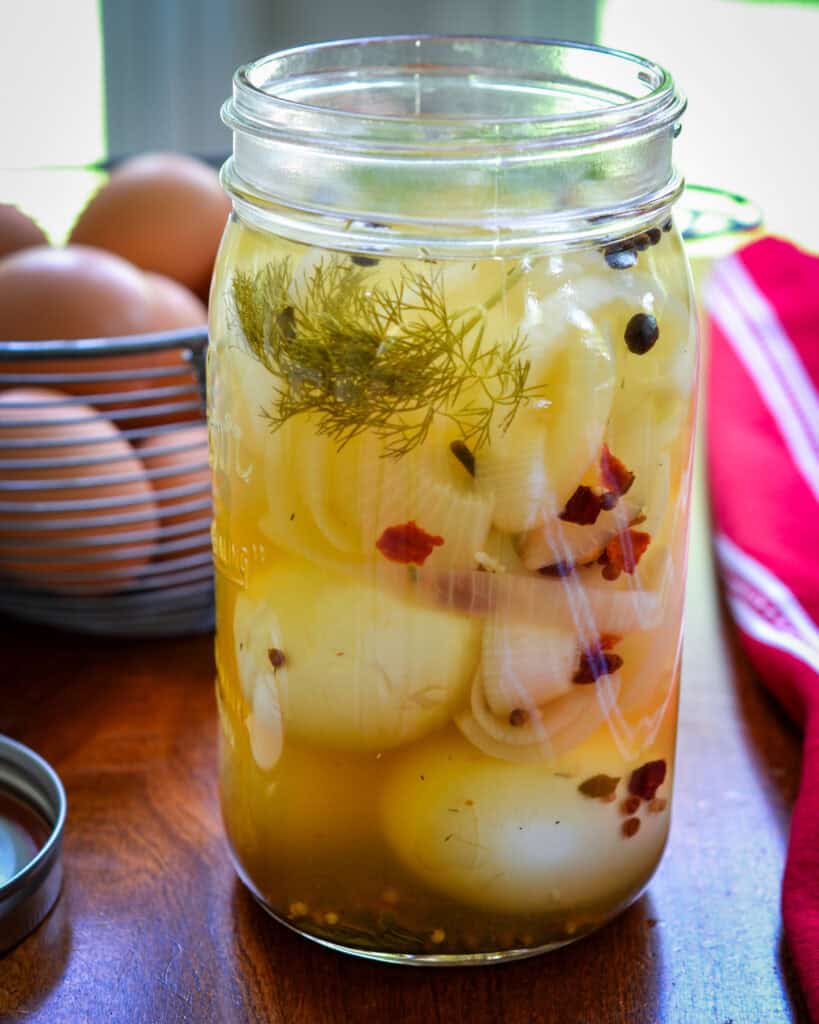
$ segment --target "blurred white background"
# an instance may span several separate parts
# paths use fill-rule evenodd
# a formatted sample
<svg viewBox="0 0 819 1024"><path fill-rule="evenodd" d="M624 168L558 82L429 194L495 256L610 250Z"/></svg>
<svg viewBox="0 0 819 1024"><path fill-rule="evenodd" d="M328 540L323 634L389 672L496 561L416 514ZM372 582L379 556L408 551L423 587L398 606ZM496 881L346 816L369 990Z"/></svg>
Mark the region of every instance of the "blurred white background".
<svg viewBox="0 0 819 1024"><path fill-rule="evenodd" d="M229 93L232 70L239 64L282 47L337 37L395 32L462 32L563 37L633 50L668 66L691 101L676 156L689 181L725 188L751 197L762 207L768 229L819 249L819 146L816 129L816 55L819 50L819 7L816 3L748 2L737 0L433 0L241 0L0 0L5 15L0 43L0 94L3 100L3 130L0 136L0 198L32 205L58 236L66 205L73 207L97 180L91 172L65 171L58 197L45 178L30 169L55 165L75 167L145 149L172 148L215 157L227 152L231 140L219 121L218 108Z"/></svg>

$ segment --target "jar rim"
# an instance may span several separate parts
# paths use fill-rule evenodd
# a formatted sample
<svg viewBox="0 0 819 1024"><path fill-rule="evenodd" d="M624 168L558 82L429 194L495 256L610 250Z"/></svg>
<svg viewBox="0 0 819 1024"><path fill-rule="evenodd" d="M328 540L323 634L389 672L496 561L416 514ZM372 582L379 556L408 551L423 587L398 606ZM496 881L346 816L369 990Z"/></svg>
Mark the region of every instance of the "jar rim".
<svg viewBox="0 0 819 1024"><path fill-rule="evenodd" d="M233 129L258 134L285 132L293 136L321 136L325 144L342 140L349 146L366 141L368 145L403 150L421 149L428 158L430 145L500 150L507 146L581 146L631 134L657 131L678 120L687 103L667 69L637 54L593 44L534 37L418 34L351 38L304 45L275 52L237 68L233 81L233 97L223 106L222 119ZM485 61L487 48L494 60L478 66L486 73L513 69L503 61L514 55L520 90L555 82L550 68L538 63L549 54L596 65L597 76L580 84L594 87L599 103L560 111L500 112L396 112L348 109L316 100L329 94L320 84L321 76L344 75L355 91L355 79L374 64L365 63L376 51L389 53L411 46L421 60L403 65L404 72L429 76L436 71L474 72L476 50ZM425 58L440 57L444 50L464 58L436 64ZM602 77L612 72L620 76L620 88L607 87ZM309 70L315 95L310 97L308 84L295 84ZM387 59L381 66L395 72L399 68ZM565 84L572 85L570 67Z"/></svg>
<svg viewBox="0 0 819 1024"><path fill-rule="evenodd" d="M222 180L239 214L307 241L324 235L334 246L384 247L387 224L397 245L440 251L482 246L496 252L547 237L572 245L631 231L663 214L679 194L683 181L672 165L672 146L686 102L668 71L646 58L596 45L525 37L453 35L402 35L331 41L280 51L237 69L231 98L223 105L222 118L233 131L233 156L223 167Z"/></svg>

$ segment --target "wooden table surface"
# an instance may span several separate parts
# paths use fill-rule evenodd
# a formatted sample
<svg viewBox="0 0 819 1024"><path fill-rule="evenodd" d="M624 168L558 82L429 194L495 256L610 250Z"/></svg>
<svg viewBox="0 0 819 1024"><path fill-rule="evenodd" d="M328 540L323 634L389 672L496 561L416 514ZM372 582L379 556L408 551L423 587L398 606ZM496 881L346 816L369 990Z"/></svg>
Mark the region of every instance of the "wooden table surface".
<svg viewBox="0 0 819 1024"><path fill-rule="evenodd" d="M614 923L574 946L528 961L492 968L439 970L381 966L334 954L303 940L267 918L233 876L220 826L215 778L215 711L210 637L142 643L78 638L7 622L1 627L0 730L34 747L55 765L66 785L70 806L65 845L66 886L54 911L38 931L0 961L0 1021L33 1024L300 1024L536 1024L774 1024L807 1019L783 942L778 902L789 815L799 779L799 737L744 668L721 613L713 578L704 505L700 494L694 524L676 796L670 848L646 895Z"/></svg>

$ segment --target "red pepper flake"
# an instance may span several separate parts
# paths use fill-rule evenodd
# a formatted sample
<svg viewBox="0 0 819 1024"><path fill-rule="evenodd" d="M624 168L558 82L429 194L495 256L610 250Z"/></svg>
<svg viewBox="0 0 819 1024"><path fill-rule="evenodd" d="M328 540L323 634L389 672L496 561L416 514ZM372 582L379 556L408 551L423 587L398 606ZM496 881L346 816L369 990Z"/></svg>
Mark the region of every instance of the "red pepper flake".
<svg viewBox="0 0 819 1024"><path fill-rule="evenodd" d="M640 826L640 819L635 817L630 817L621 825L622 833L625 838L631 838L638 833Z"/></svg>
<svg viewBox="0 0 819 1024"><path fill-rule="evenodd" d="M422 565L435 548L444 544L444 538L426 532L413 521L403 524L386 528L376 542L376 547L388 560L404 564Z"/></svg>
<svg viewBox="0 0 819 1024"><path fill-rule="evenodd" d="M283 651L274 647L268 650L268 657L271 664L274 669L278 669L284 665L286 661L286 657Z"/></svg>
<svg viewBox="0 0 819 1024"><path fill-rule="evenodd" d="M610 653L615 646L621 642L622 637L616 634L604 634L600 635L598 644L581 654L578 668L573 677L573 682L577 684L590 684L595 682L602 676L611 674L619 669L623 663L623 659L619 655Z"/></svg>
<svg viewBox="0 0 819 1024"><path fill-rule="evenodd" d="M590 684L594 683L603 676L616 672L623 665L623 659L617 654L605 652L599 647L581 653L578 669L577 669L571 680L576 684Z"/></svg>
<svg viewBox="0 0 819 1024"><path fill-rule="evenodd" d="M618 578L622 571L632 574L651 541L651 534L633 529L629 529L614 537L607 545L603 556L599 560L604 566L603 575L606 580L614 580Z"/></svg>
<svg viewBox="0 0 819 1024"><path fill-rule="evenodd" d="M621 803L620 808L621 812L627 817L631 817L638 811L641 801L639 796L629 796Z"/></svg>
<svg viewBox="0 0 819 1024"><path fill-rule="evenodd" d="M587 486L580 484L567 502L565 507L559 515L561 520L579 525L591 525L595 523L600 513L602 505L600 496Z"/></svg>
<svg viewBox="0 0 819 1024"><path fill-rule="evenodd" d="M600 457L600 470L604 486L611 492L618 496L625 495L633 484L636 475L627 469L625 465L611 453L607 445L603 444Z"/></svg>
<svg viewBox="0 0 819 1024"><path fill-rule="evenodd" d="M648 810L652 813L660 813L666 809L667 805L667 800L662 798L655 798L648 804Z"/></svg>
<svg viewBox="0 0 819 1024"><path fill-rule="evenodd" d="M611 777L605 774L598 774L587 779L578 786L579 792L585 796L594 799L602 799L607 800L609 796L613 796L617 786L620 781L620 777Z"/></svg>
<svg viewBox="0 0 819 1024"><path fill-rule="evenodd" d="M630 777L628 787L629 793L647 801L652 801L655 797L657 789L662 785L666 776L666 760L656 760L648 762L634 771Z"/></svg>

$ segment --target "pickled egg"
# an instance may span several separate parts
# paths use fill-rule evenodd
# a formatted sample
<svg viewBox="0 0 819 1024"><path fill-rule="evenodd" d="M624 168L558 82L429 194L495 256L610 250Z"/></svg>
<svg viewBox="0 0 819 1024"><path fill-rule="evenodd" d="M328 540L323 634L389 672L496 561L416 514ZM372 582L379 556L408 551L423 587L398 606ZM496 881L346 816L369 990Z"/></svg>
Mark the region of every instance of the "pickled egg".
<svg viewBox="0 0 819 1024"><path fill-rule="evenodd" d="M535 764L514 764L488 757L449 730L392 756L382 791L381 814L385 837L402 863L432 889L476 907L514 913L552 911L627 898L647 880L662 853L668 830L668 814L641 811L638 832L626 839L618 801L607 803L585 797L577 788L585 776L566 771L560 760ZM626 770L611 741L599 735L573 751L573 768L585 763L588 776L603 773L626 778Z"/></svg>
<svg viewBox="0 0 819 1024"><path fill-rule="evenodd" d="M469 618L411 605L356 578L338 576L328 586L328 572L302 564L280 561L237 597L234 620L235 658L245 697L255 707L258 687L267 687L273 696L264 706L277 708L275 718L269 722L271 740L279 727L279 711L286 734L330 748L354 751L377 751L416 739L443 725L465 700L478 655L479 626ZM255 736L255 745L261 749L261 737ZM281 654L271 664L273 650Z"/></svg>
<svg viewBox="0 0 819 1024"><path fill-rule="evenodd" d="M70 237L71 242L98 246L127 259L139 267L171 277L206 299L215 257L230 209L230 203L220 184L217 173L206 164L187 156L171 153L154 153L139 156L126 161L113 172L109 180L91 200L76 222Z"/></svg>
<svg viewBox="0 0 819 1024"><path fill-rule="evenodd" d="M47 245L47 238L39 226L15 206L0 203L0 259L20 250L35 246Z"/></svg>
<svg viewBox="0 0 819 1024"><path fill-rule="evenodd" d="M141 461L115 425L92 408L58 391L35 388L17 388L0 393L0 494L7 509L0 513L0 571L32 587L65 593L103 594L123 589L137 577L153 556L159 520L153 491Z"/></svg>

